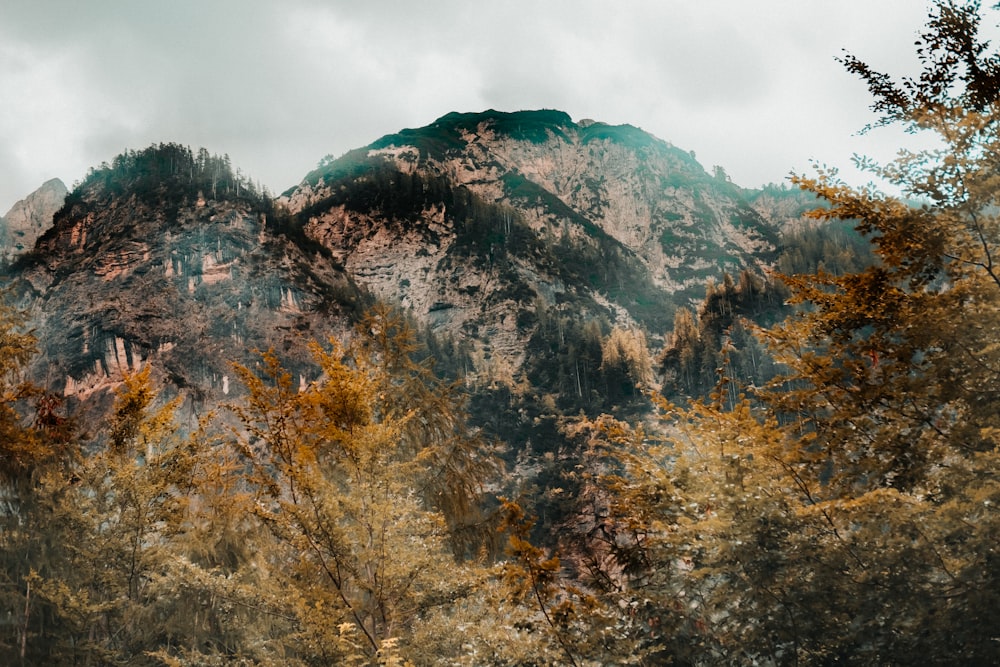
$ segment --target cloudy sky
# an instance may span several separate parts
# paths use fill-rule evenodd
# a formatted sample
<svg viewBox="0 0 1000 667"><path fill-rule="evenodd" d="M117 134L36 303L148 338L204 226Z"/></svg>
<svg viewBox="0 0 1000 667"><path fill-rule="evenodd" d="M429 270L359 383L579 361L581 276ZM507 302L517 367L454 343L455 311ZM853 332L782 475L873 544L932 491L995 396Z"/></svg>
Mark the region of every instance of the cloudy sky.
<svg viewBox="0 0 1000 667"><path fill-rule="evenodd" d="M783 180L791 170L809 173L811 161L841 168L848 181L868 180L849 169L854 152L885 158L893 153L902 136L890 130L856 134L872 118L866 89L834 60L844 49L892 74L914 71L913 42L926 19L926 0L465 0L0 0L0 213L51 176L71 185L90 168L126 149L169 140L230 155L234 164L277 193L295 184L326 154L338 155L402 128L422 126L451 111L561 109L573 117L636 125L684 149L694 150L703 166L722 165L736 183L749 187Z"/></svg>

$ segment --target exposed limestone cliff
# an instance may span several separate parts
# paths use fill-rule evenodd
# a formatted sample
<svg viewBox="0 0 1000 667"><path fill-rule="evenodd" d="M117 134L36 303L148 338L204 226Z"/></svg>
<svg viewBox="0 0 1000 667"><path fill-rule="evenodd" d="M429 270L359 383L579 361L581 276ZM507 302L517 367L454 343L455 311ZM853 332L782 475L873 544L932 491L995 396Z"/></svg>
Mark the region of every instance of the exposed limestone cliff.
<svg viewBox="0 0 1000 667"><path fill-rule="evenodd" d="M62 181L58 179L50 179L29 195L16 203L0 220L0 260L7 262L34 247L36 239L51 226L54 214L61 208L68 192Z"/></svg>

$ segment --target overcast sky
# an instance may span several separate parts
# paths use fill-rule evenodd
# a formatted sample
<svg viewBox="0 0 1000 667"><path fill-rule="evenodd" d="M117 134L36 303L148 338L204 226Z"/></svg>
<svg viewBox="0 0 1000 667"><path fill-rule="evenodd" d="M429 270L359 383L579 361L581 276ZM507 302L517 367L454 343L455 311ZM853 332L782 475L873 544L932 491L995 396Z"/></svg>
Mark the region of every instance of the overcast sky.
<svg viewBox="0 0 1000 667"><path fill-rule="evenodd" d="M736 183L748 187L784 180L791 170L809 173L811 161L839 167L849 182L868 180L848 169L853 152L886 158L899 146L902 134L888 130L856 134L872 118L867 90L834 60L845 48L881 70L896 74L914 71L913 42L928 16L926 0L491 0L169 0L0 0L0 214L48 178L60 177L69 187L92 167L126 149L172 141L231 155L232 162L277 194L295 184L326 154L338 155L403 128L422 126L451 111L561 109L574 118L635 125L696 155L707 169L721 164Z"/></svg>

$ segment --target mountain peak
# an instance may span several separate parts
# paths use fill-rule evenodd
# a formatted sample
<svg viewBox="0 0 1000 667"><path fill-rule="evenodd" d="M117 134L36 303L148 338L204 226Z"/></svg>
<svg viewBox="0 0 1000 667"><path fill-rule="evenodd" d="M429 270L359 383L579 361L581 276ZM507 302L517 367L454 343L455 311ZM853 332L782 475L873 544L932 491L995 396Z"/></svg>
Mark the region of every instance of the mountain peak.
<svg viewBox="0 0 1000 667"><path fill-rule="evenodd" d="M554 138L570 141L577 140L583 143L605 139L639 146L657 143L669 145L633 125L613 125L588 119L575 124L567 112L552 109L526 110L506 112L489 109L481 112L451 112L421 128L409 128L384 136L368 147L376 150L394 146L409 145L418 148L424 156L438 157L447 152L461 150L471 137L481 136L488 131L493 137L502 137L512 140L540 144Z"/></svg>
<svg viewBox="0 0 1000 667"><path fill-rule="evenodd" d="M774 246L776 231L751 207L742 190L725 179L714 178L688 153L633 126L589 121L576 124L565 111L551 110L504 112L491 109L482 112L448 113L425 127L400 130L339 158L325 160L282 199L312 237L327 247L355 279L380 298L398 303L438 332L470 345L487 364L504 362L516 371L522 365L542 315L592 320L664 331L675 307L702 299L707 281L745 267L759 269Z"/></svg>
<svg viewBox="0 0 1000 667"><path fill-rule="evenodd" d="M46 181L33 192L17 202L10 209L0 220L0 256L4 261L8 261L34 247L36 240L51 226L55 213L61 208L68 193L66 186L60 179L54 178Z"/></svg>
<svg viewBox="0 0 1000 667"><path fill-rule="evenodd" d="M458 129L473 130L485 123L491 125L495 131L511 135L516 138L523 138L544 140L546 136L541 132L558 130L575 125L567 112L552 109L524 110L507 112L489 109L481 112L451 112L437 119L430 127L450 126Z"/></svg>

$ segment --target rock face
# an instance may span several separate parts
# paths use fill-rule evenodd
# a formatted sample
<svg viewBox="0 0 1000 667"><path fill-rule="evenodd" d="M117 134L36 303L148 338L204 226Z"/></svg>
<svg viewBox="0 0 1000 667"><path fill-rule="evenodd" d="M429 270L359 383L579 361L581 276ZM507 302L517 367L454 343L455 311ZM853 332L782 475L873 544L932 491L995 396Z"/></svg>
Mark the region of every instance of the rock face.
<svg viewBox="0 0 1000 667"><path fill-rule="evenodd" d="M574 121L558 110L508 113L490 111L476 114L448 114L428 127L392 134L336 160L328 160L282 197L287 206L304 221L308 234L327 247L353 277L379 297L398 302L440 332L471 341L484 358L519 366L541 308L588 313L622 326L642 325L657 333L664 331L676 306L703 297L705 282L744 268L759 269L771 259L778 230L751 205L749 195L723 177L709 176L690 154L633 127Z"/></svg>
<svg viewBox="0 0 1000 667"><path fill-rule="evenodd" d="M68 192L66 187L60 179L50 179L29 195L15 204L0 220L0 261L8 262L19 255L33 248L37 238L51 226L54 214L61 208Z"/></svg>
<svg viewBox="0 0 1000 667"><path fill-rule="evenodd" d="M193 186L169 177L141 187L114 181L100 173L73 192L33 251L22 256L9 270L20 305L28 309L42 349L33 371L36 378L75 404L105 404L124 372L151 364L159 381L186 395L191 416L226 399L234 373L232 362L254 365L259 359L255 351L273 349L284 353L292 368L306 360L301 338L324 338L339 331L365 297L323 248L285 227L264 197L222 196L206 198Z"/></svg>

